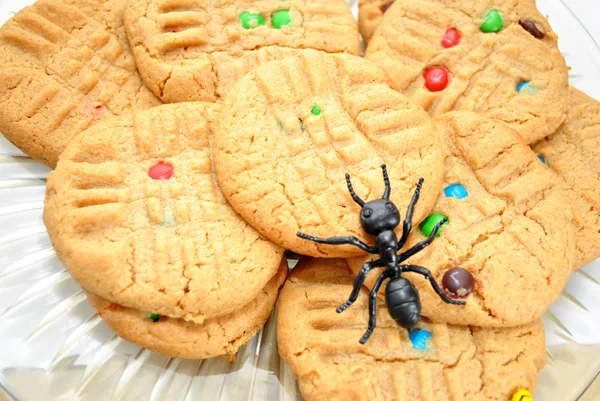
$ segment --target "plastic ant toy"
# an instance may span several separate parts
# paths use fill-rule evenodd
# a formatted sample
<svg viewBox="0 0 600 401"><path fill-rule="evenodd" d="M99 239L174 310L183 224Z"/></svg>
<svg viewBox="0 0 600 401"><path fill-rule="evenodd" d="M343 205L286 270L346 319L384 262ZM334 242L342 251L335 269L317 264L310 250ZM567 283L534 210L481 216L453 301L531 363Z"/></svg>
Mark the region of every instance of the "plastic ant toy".
<svg viewBox="0 0 600 401"><path fill-rule="evenodd" d="M336 309L339 314L355 302L369 270L378 267L386 267L378 278L370 293L369 306L369 322L368 329L360 340L361 345L366 343L376 326L376 301L379 290L384 280L390 279L386 286L385 296L387 308L392 318L402 327L411 332L420 321L421 305L419 293L413 284L401 275L405 272L411 272L423 275L429 281L434 290L443 301L450 304L465 305L464 301L453 300L444 294L429 270L420 266L399 264L426 248L432 243L440 229L449 220L445 218L437 224L428 238L398 255L398 251L405 245L411 230L414 207L418 201L424 178L420 179L412 199L408 207L406 219L404 220L402 236L398 242L394 229L400 224L401 218L399 212L394 203L389 200L391 189L386 165L382 165L385 188L383 197L366 203L357 196L353 189L349 174L345 174L348 189L354 201L362 207L360 218L362 227L369 235L376 236L376 246L370 246L353 236L343 237L320 238L297 232L299 237L322 244L336 245L351 244L371 254L379 254L381 258L371 261L365 262L355 280L353 290L347 302Z"/></svg>

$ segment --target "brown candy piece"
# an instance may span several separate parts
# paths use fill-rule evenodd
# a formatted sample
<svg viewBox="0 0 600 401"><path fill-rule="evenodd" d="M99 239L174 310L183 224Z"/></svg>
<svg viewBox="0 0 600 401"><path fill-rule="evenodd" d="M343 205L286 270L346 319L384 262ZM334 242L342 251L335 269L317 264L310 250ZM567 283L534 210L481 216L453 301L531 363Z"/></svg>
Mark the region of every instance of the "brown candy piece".
<svg viewBox="0 0 600 401"><path fill-rule="evenodd" d="M532 21L528 20L520 20L519 23L523 29L524 29L537 39L542 39L545 37L545 33L541 27L539 25Z"/></svg>
<svg viewBox="0 0 600 401"><path fill-rule="evenodd" d="M449 269L444 275L442 281L442 286L450 295L458 297L464 297L472 292L474 285L474 277L470 272L460 267Z"/></svg>
<svg viewBox="0 0 600 401"><path fill-rule="evenodd" d="M381 9L382 13L385 13L393 3L393 2L394 1L390 2L381 6Z"/></svg>

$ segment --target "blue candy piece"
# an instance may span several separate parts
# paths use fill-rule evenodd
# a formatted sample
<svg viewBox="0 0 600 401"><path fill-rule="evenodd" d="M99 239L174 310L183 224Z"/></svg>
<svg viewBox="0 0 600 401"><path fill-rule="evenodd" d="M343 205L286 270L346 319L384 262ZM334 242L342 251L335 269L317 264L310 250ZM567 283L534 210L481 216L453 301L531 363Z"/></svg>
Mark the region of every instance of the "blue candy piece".
<svg viewBox="0 0 600 401"><path fill-rule="evenodd" d="M415 330L410 333L409 336L413 346L413 348L421 350L426 350L426 345L427 341L432 335L432 334L425 330Z"/></svg>
<svg viewBox="0 0 600 401"><path fill-rule="evenodd" d="M518 84L517 88L517 92L520 93L524 87L530 84L530 81L525 81Z"/></svg>
<svg viewBox="0 0 600 401"><path fill-rule="evenodd" d="M538 158L542 163L546 164L546 163L545 159L541 156L538 156Z"/></svg>
<svg viewBox="0 0 600 401"><path fill-rule="evenodd" d="M468 193L466 189L460 184L453 184L444 189L444 192L446 197L450 197L458 199L463 199L467 197Z"/></svg>

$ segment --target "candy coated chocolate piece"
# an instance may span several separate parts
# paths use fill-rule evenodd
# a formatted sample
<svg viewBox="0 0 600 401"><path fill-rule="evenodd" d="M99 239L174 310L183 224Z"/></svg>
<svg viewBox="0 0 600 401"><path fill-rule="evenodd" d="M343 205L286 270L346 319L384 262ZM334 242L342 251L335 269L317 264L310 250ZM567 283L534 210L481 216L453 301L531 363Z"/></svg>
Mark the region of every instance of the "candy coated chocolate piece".
<svg viewBox="0 0 600 401"><path fill-rule="evenodd" d="M500 31L503 27L503 19L501 15L497 10L491 9L486 14L484 23L480 27L481 31L487 33L495 33Z"/></svg>
<svg viewBox="0 0 600 401"><path fill-rule="evenodd" d="M279 10L273 14L272 20L272 24L274 28L280 29L284 26L289 25L291 22L291 18L289 14L289 10Z"/></svg>
<svg viewBox="0 0 600 401"><path fill-rule="evenodd" d="M457 29L453 28L448 28L442 40L442 46L447 49L450 48L454 47L460 44L461 38L461 34Z"/></svg>
<svg viewBox="0 0 600 401"><path fill-rule="evenodd" d="M474 285L474 279L472 274L464 268L456 267L447 271L444 275L442 281L442 286L451 296L458 297L464 297L468 295L472 292Z"/></svg>
<svg viewBox="0 0 600 401"><path fill-rule="evenodd" d="M444 192L446 197L450 197L458 199L463 199L468 196L468 193L466 189L460 184L454 184L444 189Z"/></svg>
<svg viewBox="0 0 600 401"><path fill-rule="evenodd" d="M413 348L420 350L426 350L426 345L427 341L432 335L428 331L424 330L415 330L409 333L409 337L413 346Z"/></svg>
<svg viewBox="0 0 600 401"><path fill-rule="evenodd" d="M260 14L254 14L247 12L243 12L240 16L239 18L243 28L248 29L254 28L265 24L265 22L264 17Z"/></svg>
<svg viewBox="0 0 600 401"><path fill-rule="evenodd" d="M446 216L442 214L437 213L433 213L426 218L419 226L420 231L426 236L430 236L434 229L436 225L442 221ZM440 236L444 226L448 225L450 221L444 223L441 229L437 233L436 237Z"/></svg>
<svg viewBox="0 0 600 401"><path fill-rule="evenodd" d="M535 22L528 20L520 20L519 23L523 29L524 29L537 39L542 39L545 37L545 33L542 27L535 23Z"/></svg>
<svg viewBox="0 0 600 401"><path fill-rule="evenodd" d="M391 3L384 4L381 8L382 13L385 13L393 3L394 2L389 2Z"/></svg>
<svg viewBox="0 0 600 401"><path fill-rule="evenodd" d="M321 110L318 106L314 105L311 111L311 112L313 115L318 116L321 114Z"/></svg>
<svg viewBox="0 0 600 401"><path fill-rule="evenodd" d="M432 92L436 92L444 90L447 86L449 81L449 75L447 70L443 67L431 67L425 71L424 75L425 83L426 88Z"/></svg>
<svg viewBox="0 0 600 401"><path fill-rule="evenodd" d="M166 180L170 179L173 175L173 167L168 163L160 161L152 167L151 167L149 171L149 175L152 179L157 180Z"/></svg>
<svg viewBox="0 0 600 401"><path fill-rule="evenodd" d="M148 318L152 320L153 322L157 322L160 318L160 315L159 315L155 313L150 313L149 315L148 313Z"/></svg>
<svg viewBox="0 0 600 401"><path fill-rule="evenodd" d="M538 159L543 163L546 164L546 161L544 157L538 155Z"/></svg>
<svg viewBox="0 0 600 401"><path fill-rule="evenodd" d="M520 83L519 83L517 87L517 92L520 93L526 86L530 84L530 81L524 81Z"/></svg>
<svg viewBox="0 0 600 401"><path fill-rule="evenodd" d="M525 389L520 389L522 390L517 391L512 398L511 401L533 401L533 397L529 391Z"/></svg>
<svg viewBox="0 0 600 401"><path fill-rule="evenodd" d="M88 115L94 118L99 118L103 116L105 108L102 104L96 103L87 106L86 111Z"/></svg>

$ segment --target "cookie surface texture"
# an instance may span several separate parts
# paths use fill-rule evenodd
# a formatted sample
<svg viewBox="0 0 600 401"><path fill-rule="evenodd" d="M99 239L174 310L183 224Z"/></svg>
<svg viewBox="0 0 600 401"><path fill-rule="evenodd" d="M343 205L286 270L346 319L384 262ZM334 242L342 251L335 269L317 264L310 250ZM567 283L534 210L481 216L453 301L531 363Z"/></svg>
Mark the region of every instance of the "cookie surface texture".
<svg viewBox="0 0 600 401"><path fill-rule="evenodd" d="M367 45L371 37L381 22L386 11L392 5L394 0L359 0L359 10L358 15L359 29L364 41Z"/></svg>
<svg viewBox="0 0 600 401"><path fill-rule="evenodd" d="M430 284L422 276L406 275L418 288L423 305L422 314L436 322L497 327L516 326L529 323L539 318L559 295L571 274L574 263L574 232L570 205L557 176L543 164L517 133L504 124L470 112L452 112L435 119L442 136L447 153L443 189L459 184L468 193L466 197L455 197L452 192L441 191L432 213L447 216L450 222L430 246L404 263L427 267L440 286L445 272L453 268L461 267L469 271L475 279L475 285L464 306L445 304L433 291ZM426 238L419 230L420 221L415 220L407 248ZM352 269L357 273L366 259L349 259ZM366 285L371 286L378 273L371 273Z"/></svg>
<svg viewBox="0 0 600 401"><path fill-rule="evenodd" d="M35 4L20 11L0 29L0 129L9 140L26 153L54 168L60 154L72 138L100 120L116 115L120 115L132 109L143 109L159 105L160 101L146 88L137 71L124 31L122 16L125 2L116 0L39 0Z"/></svg>
<svg viewBox="0 0 600 401"><path fill-rule="evenodd" d="M170 357L190 359L203 359L219 356L232 356L257 333L270 316L278 296L279 290L287 277L288 269L287 261L283 260L278 271L263 289L256 298L239 310L218 318L207 319L201 324L187 322L182 319L174 319L160 316L155 323L146 313L110 302L91 293L87 293L88 299L108 325L119 335L127 340Z"/></svg>
<svg viewBox="0 0 600 401"><path fill-rule="evenodd" d="M544 366L546 360L544 330L540 321L516 328L503 329L479 328L432 323L423 320L417 328L431 333L424 350L414 348L406 330L400 328L391 318L383 302L378 303L377 326L367 345L361 345L358 341L368 324L368 293L364 287L356 303L339 315L335 309L346 300L352 290L353 276L343 260L303 260L293 271L281 292L278 309L278 342L280 355L290 366L299 383L301 393L306 401L336 400L395 401L424 400L507 401L518 388L534 388L537 371Z"/></svg>
<svg viewBox="0 0 600 401"><path fill-rule="evenodd" d="M183 103L163 106L104 121L77 137L64 152L56 169L48 178L44 215L44 220L57 254L75 279L88 291L112 302L138 310L200 323L206 318L219 317L234 311L256 298L279 268L283 250L263 238L231 209L218 188L211 164L209 141L218 115L218 105L205 103Z"/></svg>
<svg viewBox="0 0 600 401"><path fill-rule="evenodd" d="M359 55L359 38L356 22L345 0L266 0L258 2L239 0L234 1L226 0L209 1L199 0L130 0L125 13L126 27L139 71L149 88L165 102L198 101L216 101L222 98L235 82L256 66L267 61L280 59L296 54L300 49L312 48L330 53L345 52Z"/></svg>
<svg viewBox="0 0 600 401"><path fill-rule="evenodd" d="M496 1L492 7L488 1L422 0L398 0L386 11L381 24L371 39L364 56L378 65L388 76L393 87L427 110L431 115L436 116L452 110L473 111L503 121L519 132L529 144L553 133L565 119L568 105L568 70L563 57L557 47L557 37L546 20L536 8L533 0L515 1ZM442 68L446 73L442 85L431 85L429 71Z"/></svg>
<svg viewBox="0 0 600 401"><path fill-rule="evenodd" d="M384 83L381 73L373 64L358 57L339 54L331 55L307 49L295 57L262 65L249 74L236 85L224 103L220 127L214 141L215 165L221 188L236 211L267 237L285 248L301 254L325 257L359 255L363 252L351 246L320 246L296 236L297 231L320 237L353 236L369 241L360 224L360 208L352 199L346 186L345 173L350 174L355 192L365 201L380 198L385 191L381 165L387 163L391 185L391 199L403 215L420 177L426 179L415 214L423 219L432 207L441 184L443 159L438 134L428 114Z"/></svg>
<svg viewBox="0 0 600 401"><path fill-rule="evenodd" d="M565 122L556 133L532 146L533 150L544 159L545 163L563 179L567 193L572 209L576 226L576 267L580 267L600 257L600 107L600 103L576 89L571 88L571 105Z"/></svg>

